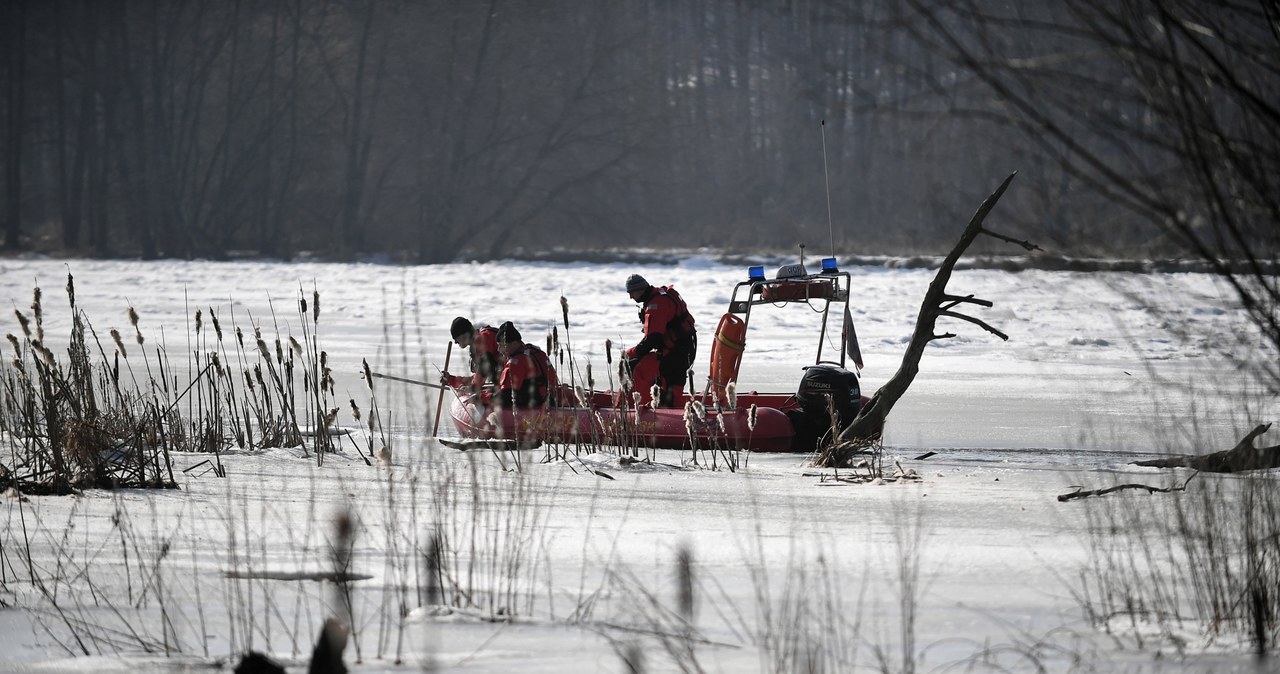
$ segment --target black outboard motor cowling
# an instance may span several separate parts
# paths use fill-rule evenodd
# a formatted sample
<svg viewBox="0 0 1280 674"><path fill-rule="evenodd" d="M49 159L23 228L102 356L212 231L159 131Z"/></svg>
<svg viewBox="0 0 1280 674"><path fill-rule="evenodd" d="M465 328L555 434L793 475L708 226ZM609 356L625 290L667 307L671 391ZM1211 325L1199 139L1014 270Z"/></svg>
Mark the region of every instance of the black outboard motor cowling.
<svg viewBox="0 0 1280 674"><path fill-rule="evenodd" d="M831 430L833 425L831 411L835 411L837 428L843 429L857 416L861 403L861 393L857 375L846 369L832 364L819 364L806 367L796 395L801 408L788 411L787 414L796 432L792 444L793 451L814 451L822 440Z"/></svg>

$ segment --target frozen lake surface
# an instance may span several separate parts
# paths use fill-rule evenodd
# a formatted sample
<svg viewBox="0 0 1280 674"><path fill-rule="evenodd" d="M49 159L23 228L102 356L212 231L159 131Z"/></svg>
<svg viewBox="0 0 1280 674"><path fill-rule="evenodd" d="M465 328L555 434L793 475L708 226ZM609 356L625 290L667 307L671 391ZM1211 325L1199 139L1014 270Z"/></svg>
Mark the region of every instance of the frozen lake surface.
<svg viewBox="0 0 1280 674"><path fill-rule="evenodd" d="M925 353L920 374L890 417L886 440L890 445L928 449L1133 452L1188 451L1231 444L1269 411L1240 409L1241 397L1256 398L1257 385L1243 374L1251 360L1277 358L1260 347L1248 319L1212 275L966 270L954 275L949 291L994 301L994 308L970 312L1010 336L1007 343L965 322L941 320L938 326L959 336L934 342ZM640 338L635 309L622 287L627 274L639 272L655 284L672 284L681 292L699 324L701 343L694 379L704 378L714 327L746 270L695 256L673 266L499 262L415 267L362 264L158 262L11 260L0 262L0 288L15 307L26 308L34 285L44 286L50 339L66 336L65 283L68 269L76 276L77 302L97 328L127 328L126 308L133 305L141 316L141 329L162 335L170 350L184 351L196 310L213 308L228 324L264 326L264 333L301 335L296 300L320 292L322 310L319 334L342 388L359 391L360 362L366 358L375 369L434 381L444 359L450 320L458 315L495 325L509 319L534 340L561 322L561 295L570 303L570 342L579 361L592 361L597 379L603 382L605 340L624 348ZM872 392L897 369L933 271L855 266L851 304L866 366L861 376L864 393ZM741 389L794 392L803 366L814 360L820 316L803 305L754 312L741 374ZM1169 427L1174 419L1198 429L1193 437ZM12 317L5 330L18 330Z"/></svg>
<svg viewBox="0 0 1280 674"><path fill-rule="evenodd" d="M359 522L352 568L371 578L352 583L356 634L345 661L357 671L398 671L430 661L439 671L624 672L624 659L639 652L652 670L794 671L807 661L830 671L932 670L949 666L1022 671L1037 663L1052 671L1256 671L1236 642L1188 637L1157 661L1125 634L1113 641L1083 619L1074 583L1089 554L1088 504L1055 501L1075 484L1095 488L1121 482L1168 483L1175 476L1128 465L1136 456L1227 449L1252 426L1276 420L1280 407L1249 377L1249 364L1278 358L1260 347L1244 314L1210 275L973 271L956 272L948 289L995 302L974 314L1010 336L1007 343L966 322L939 325L959 335L927 348L918 378L888 419L885 452L925 478L909 484L839 485L795 455L752 455L741 472L690 468L687 452L660 452L655 467L625 467L605 452L544 464L541 451L524 452L521 472L502 471L495 455L444 449L428 436L436 398L417 387L377 385L394 433L390 466L369 466L348 448L322 465L297 449L226 452L227 477L184 471L177 491L87 492L79 496L6 499L0 620L0 668L48 671L123 671L209 663L254 648L302 671L321 621L341 603L332 584L236 576L248 572L326 569L335 513L348 512ZM631 272L679 289L699 323L701 342L696 377L704 376L712 331L744 269L693 256L675 265L557 264L507 261L422 267L351 264L0 260L0 287L12 306L27 312L33 285L44 289L46 342L57 351L70 329L64 287L68 270L75 276L76 301L98 333L129 328L126 307L135 307L149 346L186 354L197 308L217 313L223 325L301 337L298 298L320 296L319 340L335 373L339 400L368 401L361 361L378 371L435 381L454 315L494 324L511 319L531 341L561 322L560 296L569 301L570 345L603 386L606 339L623 348L640 338L635 309L622 287ZM862 266L853 270L853 313L865 360L862 389L870 394L896 370L933 271ZM743 389L793 391L815 348L819 314L800 306L754 317L741 373ZM440 616L422 604L420 563L428 531L448 532L456 571L469 570L477 607ZM687 546L693 559L696 639L681 631L672 567L678 550ZM207 455L179 455L175 470L197 466ZM494 621L497 596L518 619ZM30 573L58 592L56 602L26 579ZM85 658L72 635L91 635ZM358 429L344 408L339 424ZM3 330L19 330L11 313Z"/></svg>

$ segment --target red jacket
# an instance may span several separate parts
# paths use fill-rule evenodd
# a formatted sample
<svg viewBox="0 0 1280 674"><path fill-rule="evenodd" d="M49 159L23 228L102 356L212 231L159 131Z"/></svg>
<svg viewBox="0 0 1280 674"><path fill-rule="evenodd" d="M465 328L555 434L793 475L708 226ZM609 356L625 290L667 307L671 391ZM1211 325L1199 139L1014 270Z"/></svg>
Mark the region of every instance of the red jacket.
<svg viewBox="0 0 1280 674"><path fill-rule="evenodd" d="M637 359L656 349L661 356L672 352L681 341L696 332L694 320L681 296L671 286L653 287L646 299L640 315L643 326L644 337L638 344L626 350L625 355L628 359Z"/></svg>
<svg viewBox="0 0 1280 674"><path fill-rule="evenodd" d="M475 330L473 343L469 349L469 367L473 374L468 378L461 376L450 376L449 386L457 389L468 383L472 392L479 392L487 385L497 385L502 367L503 358L498 350L496 337L497 329L487 325L481 325Z"/></svg>
<svg viewBox="0 0 1280 674"><path fill-rule="evenodd" d="M499 397L504 407L517 407L521 408L538 407L546 403L554 405L554 393L559 385L556 372L545 352L531 344L526 343L509 356L502 371L499 387Z"/></svg>

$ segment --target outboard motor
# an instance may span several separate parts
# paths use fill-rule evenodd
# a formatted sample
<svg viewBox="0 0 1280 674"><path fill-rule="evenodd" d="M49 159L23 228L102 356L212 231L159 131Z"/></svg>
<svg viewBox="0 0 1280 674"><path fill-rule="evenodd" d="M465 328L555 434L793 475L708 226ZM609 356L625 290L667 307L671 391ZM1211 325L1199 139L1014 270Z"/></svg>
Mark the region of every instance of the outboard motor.
<svg viewBox="0 0 1280 674"><path fill-rule="evenodd" d="M814 451L820 442L831 430L833 425L832 410L836 416L835 424L838 429L843 429L857 416L861 403L861 393L857 375L846 369L832 364L818 364L806 367L796 395L800 408L787 411L787 415L796 431L792 445L793 451Z"/></svg>

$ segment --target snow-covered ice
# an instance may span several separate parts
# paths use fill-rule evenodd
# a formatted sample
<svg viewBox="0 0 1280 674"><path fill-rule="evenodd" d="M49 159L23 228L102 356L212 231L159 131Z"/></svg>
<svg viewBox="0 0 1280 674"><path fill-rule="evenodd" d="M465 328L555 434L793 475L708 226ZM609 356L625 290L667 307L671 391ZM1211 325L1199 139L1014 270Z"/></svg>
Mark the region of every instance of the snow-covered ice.
<svg viewBox="0 0 1280 674"><path fill-rule="evenodd" d="M918 378L888 419L886 453L924 476L918 483L853 486L823 479L797 455L752 455L739 473L687 468L688 453L659 452L659 466L621 466L611 453L541 464L542 450L524 452L521 473L500 471L495 455L442 448L429 435L436 395L415 387L376 385L395 431L391 467L368 466L349 447L320 466L297 450L228 451L226 479L197 471L180 473L180 491L87 492L78 496L5 499L4 572L0 616L0 668L48 671L123 671L209 662L252 647L300 669L327 610L340 604L329 583L226 578L228 570L319 571L327 569L334 514L347 509L359 523L352 568L373 578L352 583L359 654L349 645L345 661L359 671L397 671L396 653L411 667L429 660L442 671L623 672L625 653L641 652L652 672L692 662L709 671L794 671L805 657L822 658L827 672L854 666L903 671L902 606L916 607L908 650L918 671L977 662L982 651L1031 652L1038 638L1061 650L1040 658L1049 670L1070 670L1072 654L1099 653L1100 669L1218 670L1253 666L1220 643L1183 645L1190 660L1119 650L1082 619L1073 584L1087 555L1086 504L1055 501L1072 486L1141 481L1165 484L1172 476L1127 465L1139 455L1226 449L1254 425L1275 420L1280 409L1248 375L1250 362L1274 362L1224 288L1209 275L967 270L955 273L949 290L995 302L973 313L1011 337L1007 343L966 322L939 325L959 335L928 348ZM512 319L528 338L561 323L560 296L569 301L569 344L603 386L605 339L622 348L639 338L636 312L621 286L630 272L679 289L699 323L703 374L713 327L745 270L699 256L676 265L562 264L507 261L420 267L353 264L0 260L0 287L13 306L26 311L34 284L43 287L48 344L64 344L70 325L63 288L68 270L75 276L76 301L98 332L127 327L126 306L136 307L149 342L179 356L188 351L194 311L212 309L226 325L301 336L297 298L320 297L319 340L335 372L339 399L368 400L360 361L384 372L434 381L443 362L449 322L457 314L493 324ZM905 348L932 270L853 267L853 312L865 362L863 389L870 393L893 374ZM815 351L818 315L805 306L753 315L740 388L790 392ZM455 564L491 586L472 611L435 616L418 595L421 553L433 522L453 534ZM695 637L679 639L673 561L681 545L690 548L695 572ZM27 550L56 603L25 582ZM904 571L919 571L915 600L903 600ZM514 621L479 620L505 601ZM174 471L199 464L208 455L179 455ZM469 567L469 551L497 559ZM72 634L95 633L98 641L77 645ZM1018 672L1031 662L1016 658L1003 664ZM146 631L145 638L130 637L120 624ZM78 621L114 626L90 631ZM159 659L166 646L182 658ZM81 648L101 657L69 657ZM2 330L18 330L11 314Z"/></svg>

